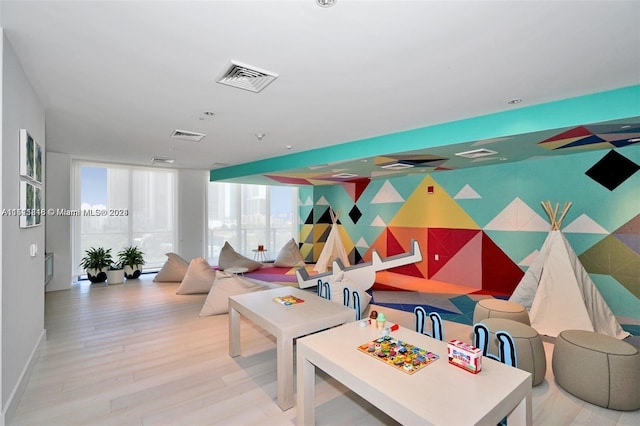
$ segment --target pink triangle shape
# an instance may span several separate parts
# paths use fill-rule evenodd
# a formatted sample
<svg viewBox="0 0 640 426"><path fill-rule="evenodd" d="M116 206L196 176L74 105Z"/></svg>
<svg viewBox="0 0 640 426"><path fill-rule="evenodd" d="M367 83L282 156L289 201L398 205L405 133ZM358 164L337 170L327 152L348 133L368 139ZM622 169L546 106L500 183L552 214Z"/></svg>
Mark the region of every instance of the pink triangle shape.
<svg viewBox="0 0 640 426"><path fill-rule="evenodd" d="M479 232L465 245L443 266L430 279L457 284L462 284L473 288L482 289L482 232Z"/></svg>

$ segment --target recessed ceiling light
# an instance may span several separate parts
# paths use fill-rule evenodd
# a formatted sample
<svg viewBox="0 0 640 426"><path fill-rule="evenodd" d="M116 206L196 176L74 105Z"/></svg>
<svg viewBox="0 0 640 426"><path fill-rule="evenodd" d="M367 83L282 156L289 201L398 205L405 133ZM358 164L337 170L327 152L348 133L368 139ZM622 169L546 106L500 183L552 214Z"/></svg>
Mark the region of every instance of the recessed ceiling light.
<svg viewBox="0 0 640 426"><path fill-rule="evenodd" d="M318 5L321 7L326 8L334 6L336 4L337 0L316 0L317 5Z"/></svg>
<svg viewBox="0 0 640 426"><path fill-rule="evenodd" d="M258 141L262 141L262 139L267 135L264 133L256 133L255 135L258 140Z"/></svg>
<svg viewBox="0 0 640 426"><path fill-rule="evenodd" d="M357 174L347 173L338 173L340 174L336 174L332 175L332 177L337 178L350 178L359 176Z"/></svg>
<svg viewBox="0 0 640 426"><path fill-rule="evenodd" d="M515 99L509 100L507 103L511 105L518 104L522 102L522 99L517 98Z"/></svg>
<svg viewBox="0 0 640 426"><path fill-rule="evenodd" d="M286 144L285 149L290 150L294 147L291 145L287 145Z"/></svg>
<svg viewBox="0 0 640 426"><path fill-rule="evenodd" d="M215 113L211 111L204 111L202 116L199 116L198 119L202 121L206 119L207 119L211 120L215 118Z"/></svg>

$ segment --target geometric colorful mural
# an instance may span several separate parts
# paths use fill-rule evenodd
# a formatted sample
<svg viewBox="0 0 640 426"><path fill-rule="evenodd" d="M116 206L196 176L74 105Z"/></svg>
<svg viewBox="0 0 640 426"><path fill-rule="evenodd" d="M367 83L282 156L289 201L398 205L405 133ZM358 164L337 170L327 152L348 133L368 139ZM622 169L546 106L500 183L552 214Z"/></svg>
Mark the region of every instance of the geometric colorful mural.
<svg viewBox="0 0 640 426"><path fill-rule="evenodd" d="M498 297L509 296L538 252L551 226L540 205L542 200L571 201L573 205L565 218L565 235L601 292L621 321L630 330L640 327L640 172L631 175L610 191L583 173L603 156L595 151L548 159L427 174L423 173L361 181L353 186L345 184L312 186L313 208L301 207L306 215L300 237L304 259L310 263L317 259L330 228L329 207L342 210L339 228L351 262L370 261L374 248L383 258L411 251L411 239L418 240L423 256L422 261L378 273L373 289L401 289L413 292L460 294L490 294ZM640 163L640 145L633 144L619 150L621 155L636 163Z"/></svg>

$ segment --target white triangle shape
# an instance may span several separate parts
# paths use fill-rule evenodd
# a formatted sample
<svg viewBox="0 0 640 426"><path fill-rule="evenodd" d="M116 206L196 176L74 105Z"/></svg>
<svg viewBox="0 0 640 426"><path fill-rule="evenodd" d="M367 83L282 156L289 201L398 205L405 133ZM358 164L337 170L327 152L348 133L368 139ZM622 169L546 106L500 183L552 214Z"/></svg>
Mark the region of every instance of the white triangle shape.
<svg viewBox="0 0 640 426"><path fill-rule="evenodd" d="M309 195L306 199L301 205L306 206L313 206L313 202L310 196Z"/></svg>
<svg viewBox="0 0 640 426"><path fill-rule="evenodd" d="M359 247L368 248L369 248L369 244L365 241L363 237L362 237L356 242L355 246Z"/></svg>
<svg viewBox="0 0 640 426"><path fill-rule="evenodd" d="M466 184L454 197L454 199L481 199L482 197L468 184Z"/></svg>
<svg viewBox="0 0 640 426"><path fill-rule="evenodd" d="M316 205L329 205L329 203L324 196L322 196L317 200Z"/></svg>
<svg viewBox="0 0 640 426"><path fill-rule="evenodd" d="M382 227L386 227L386 224L380 216L376 216L370 225L371 226Z"/></svg>
<svg viewBox="0 0 640 426"><path fill-rule="evenodd" d="M519 198L517 196L512 202L488 223L484 226L484 230L510 231L519 231L544 232L549 231L551 225Z"/></svg>
<svg viewBox="0 0 640 426"><path fill-rule="evenodd" d="M587 215L583 213L578 218L562 229L566 233L579 233L602 234L609 234L609 232Z"/></svg>
<svg viewBox="0 0 640 426"><path fill-rule="evenodd" d="M372 199L371 204L393 203L402 202L406 201L402 197L388 180L386 180L380 189Z"/></svg>

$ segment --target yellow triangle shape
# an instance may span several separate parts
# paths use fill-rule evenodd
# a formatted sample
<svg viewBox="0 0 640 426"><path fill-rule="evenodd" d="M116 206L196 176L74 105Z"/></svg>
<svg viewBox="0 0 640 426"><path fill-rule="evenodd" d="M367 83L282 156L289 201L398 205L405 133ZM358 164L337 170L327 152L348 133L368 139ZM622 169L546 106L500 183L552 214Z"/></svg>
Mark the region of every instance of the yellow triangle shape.
<svg viewBox="0 0 640 426"><path fill-rule="evenodd" d="M465 229L480 229L473 219L448 195L444 189L435 182L431 175L427 175L423 181L419 184L397 213L388 224L388 226L405 227L419 227ZM433 187L433 193L428 193L428 187Z"/></svg>

